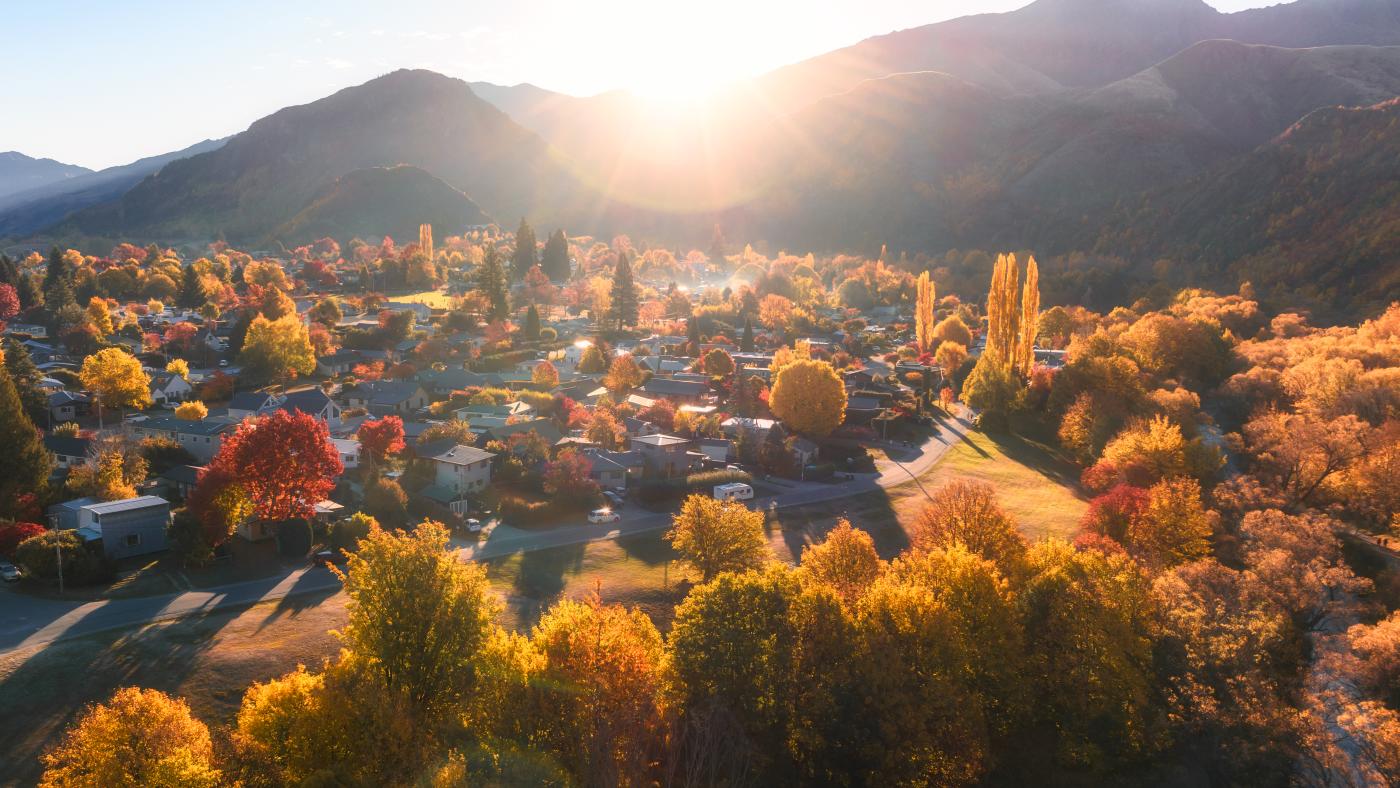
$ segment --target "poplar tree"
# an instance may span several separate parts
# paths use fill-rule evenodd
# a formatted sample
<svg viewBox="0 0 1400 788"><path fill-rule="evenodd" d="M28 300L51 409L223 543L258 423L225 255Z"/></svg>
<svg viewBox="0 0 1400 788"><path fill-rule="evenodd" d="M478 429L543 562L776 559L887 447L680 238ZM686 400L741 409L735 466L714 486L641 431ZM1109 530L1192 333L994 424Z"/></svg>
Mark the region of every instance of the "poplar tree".
<svg viewBox="0 0 1400 788"><path fill-rule="evenodd" d="M523 280L526 274L538 261L537 256L535 232L523 217L515 237L516 246L512 259L511 277L513 281Z"/></svg>
<svg viewBox="0 0 1400 788"><path fill-rule="evenodd" d="M571 274L567 236L562 229L556 229L549 237L545 243L540 265L543 271L551 280L557 281L567 280Z"/></svg>
<svg viewBox="0 0 1400 788"><path fill-rule="evenodd" d="M419 226L419 245L420 249L430 262L434 259L434 245L431 224L424 223Z"/></svg>
<svg viewBox="0 0 1400 788"><path fill-rule="evenodd" d="M754 351L754 335L751 318L747 317L745 319L744 330L742 336L740 346L741 352L750 353Z"/></svg>
<svg viewBox="0 0 1400 788"><path fill-rule="evenodd" d="M477 289L483 293L489 304L487 318L492 321L505 318L509 314L508 293L505 273L500 256L494 243L487 245L483 261L477 272Z"/></svg>
<svg viewBox="0 0 1400 788"><path fill-rule="evenodd" d="M626 252L619 252L619 258L614 270L614 275L611 292L612 316L618 327L632 326L637 323L639 311L639 299L636 285L633 279L630 260Z"/></svg>
<svg viewBox="0 0 1400 788"><path fill-rule="evenodd" d="M929 271L923 271L916 281L916 306L915 311L916 333L916 340L920 351L924 353L932 352L934 341L934 305L936 297L935 284L931 281Z"/></svg>
<svg viewBox="0 0 1400 788"><path fill-rule="evenodd" d="M1016 349L1019 338L1019 309L1017 296L1019 271L1014 255L999 255L994 267L987 308L987 337L985 353L998 364L1011 368L1016 363Z"/></svg>
<svg viewBox="0 0 1400 788"><path fill-rule="evenodd" d="M1034 347L1038 329L1039 306L1040 296L1038 286L1038 268L1035 258L1031 255L1027 264L1020 308L1020 333L1017 358L1017 369L1024 376L1028 376L1034 364Z"/></svg>

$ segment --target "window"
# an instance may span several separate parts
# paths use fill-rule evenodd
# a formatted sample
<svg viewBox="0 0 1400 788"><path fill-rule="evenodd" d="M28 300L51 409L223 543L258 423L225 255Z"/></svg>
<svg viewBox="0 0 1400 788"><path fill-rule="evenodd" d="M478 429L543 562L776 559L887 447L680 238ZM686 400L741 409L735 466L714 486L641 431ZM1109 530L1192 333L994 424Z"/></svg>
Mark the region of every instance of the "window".
<svg viewBox="0 0 1400 788"><path fill-rule="evenodd" d="M135 547L139 545L141 541L140 534L131 533L133 534L127 534L124 538L125 546L130 547Z"/></svg>

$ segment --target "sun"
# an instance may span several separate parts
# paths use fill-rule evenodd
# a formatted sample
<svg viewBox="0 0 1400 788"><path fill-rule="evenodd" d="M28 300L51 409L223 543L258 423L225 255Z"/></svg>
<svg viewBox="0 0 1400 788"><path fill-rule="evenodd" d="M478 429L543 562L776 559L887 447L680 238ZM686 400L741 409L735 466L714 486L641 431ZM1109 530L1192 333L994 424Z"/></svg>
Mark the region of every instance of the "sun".
<svg viewBox="0 0 1400 788"><path fill-rule="evenodd" d="M688 103L702 100L720 91L733 81L733 77L716 69L712 63L697 55L677 55L669 62L652 66L638 66L633 75L630 86L631 92L643 98L656 101Z"/></svg>

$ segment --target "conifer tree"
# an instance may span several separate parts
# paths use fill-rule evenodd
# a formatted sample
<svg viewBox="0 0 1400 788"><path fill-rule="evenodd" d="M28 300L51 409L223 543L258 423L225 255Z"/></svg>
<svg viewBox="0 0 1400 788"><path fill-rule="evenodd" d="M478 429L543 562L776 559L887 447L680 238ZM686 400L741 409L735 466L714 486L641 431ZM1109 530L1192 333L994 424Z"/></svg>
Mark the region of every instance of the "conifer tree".
<svg viewBox="0 0 1400 788"><path fill-rule="evenodd" d="M42 289L49 314L56 315L65 308L77 305L73 291L74 272L58 246L53 246L49 255Z"/></svg>
<svg viewBox="0 0 1400 788"><path fill-rule="evenodd" d="M1017 358L1017 369L1024 376L1028 376L1034 364L1034 347L1038 329L1039 310L1038 267L1035 259L1032 255L1027 262L1024 285L1021 299L1019 323L1020 329Z"/></svg>
<svg viewBox="0 0 1400 788"><path fill-rule="evenodd" d="M494 242L486 246L484 259L477 272L477 289L483 293L489 304L487 318L492 321L505 318L509 314L508 295L508 287L502 262Z"/></svg>
<svg viewBox="0 0 1400 788"><path fill-rule="evenodd" d="M523 280L527 272L538 263L535 232L523 217L515 237L516 247L512 258L511 281L519 281Z"/></svg>
<svg viewBox="0 0 1400 788"><path fill-rule="evenodd" d="M699 328L699 319L698 315L692 312L687 321L687 343L692 345L692 351L698 353L701 340L701 336Z"/></svg>
<svg viewBox="0 0 1400 788"><path fill-rule="evenodd" d="M541 266L544 273L553 281L567 280L571 275L567 236L562 229L556 229L549 237L545 244L541 260Z"/></svg>
<svg viewBox="0 0 1400 788"><path fill-rule="evenodd" d="M536 305L532 303L528 309L524 323L523 330L526 339L532 341L536 341L540 338L541 322L540 317Z"/></svg>
<svg viewBox="0 0 1400 788"><path fill-rule="evenodd" d="M618 328L636 325L639 313L639 297L632 273L630 260L626 252L619 252L619 258L614 270L614 277L611 291L612 317Z"/></svg>
<svg viewBox="0 0 1400 788"><path fill-rule="evenodd" d="M22 344L12 338L7 338L4 343L4 365L10 374L26 415L35 424L48 424L47 397L40 385L42 376L27 350Z"/></svg>
<svg viewBox="0 0 1400 788"><path fill-rule="evenodd" d="M5 447L0 453L0 517L12 519L21 515L20 506L29 494L41 495L46 487L51 468L52 457L42 444L37 430L25 411L7 366L0 366L0 446Z"/></svg>
<svg viewBox="0 0 1400 788"><path fill-rule="evenodd" d="M740 351L751 354L754 350L754 335L751 317L745 317L745 323L740 345Z"/></svg>
<svg viewBox="0 0 1400 788"><path fill-rule="evenodd" d="M207 298L200 275L197 268L192 264L184 268L183 273L181 290L176 302L179 306L192 309L197 308L204 304Z"/></svg>

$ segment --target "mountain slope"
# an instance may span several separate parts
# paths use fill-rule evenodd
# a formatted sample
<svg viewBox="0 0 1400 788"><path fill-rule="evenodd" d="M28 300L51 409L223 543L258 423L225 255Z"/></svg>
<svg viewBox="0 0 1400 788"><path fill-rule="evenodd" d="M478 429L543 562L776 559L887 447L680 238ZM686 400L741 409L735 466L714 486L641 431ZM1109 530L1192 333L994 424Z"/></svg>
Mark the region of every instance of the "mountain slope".
<svg viewBox="0 0 1400 788"><path fill-rule="evenodd" d="M37 159L15 151L0 152L0 197L47 184L83 175L92 171L84 167L62 163L49 158Z"/></svg>
<svg viewBox="0 0 1400 788"><path fill-rule="evenodd" d="M502 218L528 215L546 227L593 213L596 204L554 159L545 142L475 95L465 82L425 71L401 70L308 104L284 109L256 122L218 150L175 162L138 184L116 202L79 212L57 228L59 232L98 234L122 233L164 238L207 238L221 234L230 239L261 238L303 209L327 182L357 169L404 164L419 166L476 199L491 214Z"/></svg>
<svg viewBox="0 0 1400 788"><path fill-rule="evenodd" d="M0 237L25 235L55 223L76 211L116 199L146 177L171 162L219 148L226 140L206 140L179 151L138 160L129 164L80 175L0 197Z"/></svg>
<svg viewBox="0 0 1400 788"><path fill-rule="evenodd" d="M273 233L274 237L293 245L309 242L322 237L378 239L386 235L398 238L416 237L419 225L426 222L443 229L488 224L492 221L469 197L419 168L402 165L393 167L356 170L328 184L308 206Z"/></svg>

